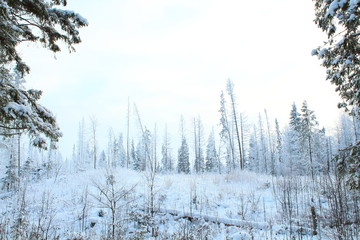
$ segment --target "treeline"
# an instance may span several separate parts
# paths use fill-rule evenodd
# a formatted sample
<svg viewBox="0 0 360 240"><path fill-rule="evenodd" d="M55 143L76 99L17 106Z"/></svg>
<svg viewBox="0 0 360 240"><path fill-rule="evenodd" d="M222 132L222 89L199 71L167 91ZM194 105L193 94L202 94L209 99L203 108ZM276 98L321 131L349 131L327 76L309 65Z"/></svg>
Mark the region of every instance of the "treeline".
<svg viewBox="0 0 360 240"><path fill-rule="evenodd" d="M289 121L285 127L281 127L277 119L270 119L266 109L258 115L257 123L249 123L245 114L240 112L237 105L233 81L227 80L226 91L220 92L219 117L219 122L209 133L205 133L205 127L200 117L193 118L186 125L184 118L180 116L178 136L171 136L167 127L163 127L163 133L159 133L157 125L151 130L143 124L136 104L131 109L129 104L127 114L127 124L126 133L116 133L111 127L107 133L107 145L100 150L99 143L99 136L104 134L99 132L97 119L92 115L87 123L83 118L79 123L77 140L74 145L71 157L65 160L59 151L51 147L47 150L35 148L27 136L19 134L4 136L1 141L2 150L6 165L6 172L3 178L3 188L10 190L19 182L22 176L30 176L37 179L41 175L52 176L59 173L60 168L69 172L84 171L88 169L125 167L139 171L144 171L149 169L165 173L192 173L215 172L221 173L230 172L236 169L245 169L259 173L281 176L294 175L313 177L318 174L333 173L337 163L333 160L339 149L343 149L359 140L359 121L357 117L351 117L345 114L341 115L335 133L330 135L318 122L315 113L308 105L307 101L303 101L300 110L294 102L289 110ZM131 122L138 127L131 129Z"/></svg>
<svg viewBox="0 0 360 240"><path fill-rule="evenodd" d="M179 127L179 134L175 137L170 135L168 128L164 126L164 133L159 133L156 124L152 130L143 125L137 107L128 110L126 133L115 133L113 129L109 129L106 149L98 150L98 138L97 121L93 116L87 125L84 119L79 123L77 142L74 146L71 161L76 171L82 171L88 168L109 168L124 167L142 171L153 168L160 172L196 173L211 172L228 172L238 169L245 169L260 173L282 176L289 175L306 175L314 177L318 173L329 173L335 170L335 163L332 159L338 153L338 149L344 148L359 139L358 136L359 120L343 114L340 118L334 134L330 134L318 123L315 112L309 107L307 100L303 102L300 109L294 102L289 110L289 121L285 127L281 127L277 119L270 119L266 109L258 115L257 123L249 123L245 114L240 112L237 105L233 81L227 80L226 91L220 93L219 116L219 122L209 133L205 133L203 122L200 117L193 118L186 125L184 118L180 116ZM135 138L129 134L130 121L135 121L138 128L131 134L139 136ZM130 120L130 111L135 113L135 118ZM173 147L174 143L171 139L176 139L177 147Z"/></svg>

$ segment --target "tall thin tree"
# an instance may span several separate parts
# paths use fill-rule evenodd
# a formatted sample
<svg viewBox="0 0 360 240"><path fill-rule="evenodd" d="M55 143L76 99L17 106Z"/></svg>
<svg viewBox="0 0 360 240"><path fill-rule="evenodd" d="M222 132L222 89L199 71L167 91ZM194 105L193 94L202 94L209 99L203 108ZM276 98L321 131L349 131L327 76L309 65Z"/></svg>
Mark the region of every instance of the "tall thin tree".
<svg viewBox="0 0 360 240"><path fill-rule="evenodd" d="M92 143L92 150L93 164L93 168L96 169L97 167L97 131L98 123L96 118L94 115L90 117L90 122Z"/></svg>
<svg viewBox="0 0 360 240"><path fill-rule="evenodd" d="M236 104L235 99L234 86L233 82L229 79L228 78L227 85L227 92L230 98L231 102L232 113L234 121L236 133L236 137L238 145L239 155L239 163L240 169L244 169L244 163L243 154L240 137L239 123L238 122L236 110Z"/></svg>

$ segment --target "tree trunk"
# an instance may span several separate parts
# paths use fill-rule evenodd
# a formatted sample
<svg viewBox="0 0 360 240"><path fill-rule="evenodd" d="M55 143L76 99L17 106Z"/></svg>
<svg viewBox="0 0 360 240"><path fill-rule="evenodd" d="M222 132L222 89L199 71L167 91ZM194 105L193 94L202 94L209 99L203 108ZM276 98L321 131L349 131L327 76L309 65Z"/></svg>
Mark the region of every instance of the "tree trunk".
<svg viewBox="0 0 360 240"><path fill-rule="evenodd" d="M240 136L238 124L236 113L235 104L233 94L230 95L231 99L232 107L234 118L236 132L238 145L239 151L239 161L240 169L243 169L244 167L242 151L241 143L240 138Z"/></svg>
<svg viewBox="0 0 360 240"><path fill-rule="evenodd" d="M130 129L129 131L130 127L130 102L128 97L128 103L127 120L127 151L126 168L130 167L129 166L130 158L130 146L129 135Z"/></svg>

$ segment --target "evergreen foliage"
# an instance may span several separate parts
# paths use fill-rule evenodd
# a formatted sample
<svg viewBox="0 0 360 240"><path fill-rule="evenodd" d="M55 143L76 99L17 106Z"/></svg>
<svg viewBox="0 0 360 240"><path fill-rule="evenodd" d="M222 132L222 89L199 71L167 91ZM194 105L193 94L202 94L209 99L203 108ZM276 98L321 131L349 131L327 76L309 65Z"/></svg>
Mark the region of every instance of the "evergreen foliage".
<svg viewBox="0 0 360 240"><path fill-rule="evenodd" d="M300 124L301 122L300 129L300 140L302 144L303 149L307 149L306 154L308 156L310 169L312 178L314 179L314 169L313 148L313 140L316 128L319 125L317 121L315 116L314 111L310 110L308 107L307 101L304 101L301 109Z"/></svg>
<svg viewBox="0 0 360 240"><path fill-rule="evenodd" d="M17 175L17 169L16 160L13 154L11 154L10 157L9 163L6 167L5 177L2 180L3 187L2 188L8 191L10 191L16 188L16 183L18 183L19 179Z"/></svg>
<svg viewBox="0 0 360 240"><path fill-rule="evenodd" d="M130 162L132 166L133 169L136 170L138 169L136 169L137 167L137 159L135 147L133 139L131 142L130 153Z"/></svg>
<svg viewBox="0 0 360 240"><path fill-rule="evenodd" d="M34 1L30 0L17 1L7 0L0 0L0 135L8 135L17 134L20 132L26 132L33 137L33 144L38 147L43 148L47 148L44 136L55 142L61 137L61 133L51 112L38 103L43 92L31 89L27 90L23 85L23 76L31 70L22 59L17 49L20 43L25 42L40 42L46 48L53 52L61 51L58 42L64 42L70 51L74 51L74 45L81 42L78 29L88 25L88 21L73 11L58 9L57 6L66 6L66 0L38 0Z"/></svg>
<svg viewBox="0 0 360 240"><path fill-rule="evenodd" d="M164 143L162 146L162 151L161 149L162 155L162 160L161 158L162 163L163 171L167 172L172 170L171 162L172 162L170 151L169 145L165 142Z"/></svg>
<svg viewBox="0 0 360 240"><path fill-rule="evenodd" d="M123 135L121 134L120 133L118 138L117 145L118 152L117 156L119 164L121 167L125 167L126 163L126 153L123 142Z"/></svg>
<svg viewBox="0 0 360 240"><path fill-rule="evenodd" d="M181 146L178 151L178 173L186 173L186 174L190 173L190 169L189 154L189 150L186 138L182 138Z"/></svg>
<svg viewBox="0 0 360 240"><path fill-rule="evenodd" d="M205 168L205 161L203 153L202 148L199 148L199 150L195 159L195 162L194 167L196 172L199 173L204 172Z"/></svg>
<svg viewBox="0 0 360 240"><path fill-rule="evenodd" d="M53 52L60 52L59 41L64 42L70 51L74 51L74 45L81 42L78 29L88 25L87 20L73 11L58 9L57 6L66 6L67 0L24 0L22 1L0 0L0 61L1 65L0 70L1 75L8 71L7 67L15 62L15 67L21 74L28 73L30 69L22 60L19 53L16 49L21 42L40 42L46 48Z"/></svg>
<svg viewBox="0 0 360 240"><path fill-rule="evenodd" d="M319 123L317 122L315 113L311 110L308 107L307 101L303 101L301 113L298 112L295 102L292 106L290 113L290 118L289 127L284 132L283 137L283 146L280 145L283 152L283 160L288 162L282 166L284 173L306 174L309 169L312 176L315 172L324 171L326 159L326 140L325 129L319 129L318 127Z"/></svg>
<svg viewBox="0 0 360 240"><path fill-rule="evenodd" d="M133 143L132 145L132 154L134 158L133 165L133 169L137 171L141 171L145 169L143 167L144 157L141 143L139 142L137 145L136 149L135 151Z"/></svg>
<svg viewBox="0 0 360 240"><path fill-rule="evenodd" d="M301 137L306 139L310 137L311 137L312 133L314 133L315 129L319 124L316 119L316 114L315 116L314 111L310 110L308 107L307 101L304 101L301 110L300 123L300 127Z"/></svg>
<svg viewBox="0 0 360 240"><path fill-rule="evenodd" d="M322 64L327 70L327 75L326 79L336 86L335 92L338 92L343 101L337 105L356 116L359 116L360 104L360 96L359 92L360 86L360 35L359 31L360 19L360 1L356 0L331 0L315 0L315 22L319 28L323 30L327 35L327 42L323 45L312 51L312 54L317 56L322 60ZM345 173L351 174L355 178L352 182L359 182L360 178L360 168L358 167L360 160L357 156L360 156L360 143L356 142L344 151L345 155L336 157L342 160L339 168ZM360 190L359 184L350 184L351 187Z"/></svg>
<svg viewBox="0 0 360 240"><path fill-rule="evenodd" d="M276 135L276 142L277 158L277 159L279 166L282 162L283 147L282 140L283 135L280 129L279 124L277 119L275 119Z"/></svg>
<svg viewBox="0 0 360 240"><path fill-rule="evenodd" d="M262 173L263 172L267 174L269 169L269 152L270 152L268 148L267 141L262 119L260 112L259 115L259 124L258 128L259 142L260 140L258 147L259 145L259 150L262 162L259 162L260 169Z"/></svg>
<svg viewBox="0 0 360 240"><path fill-rule="evenodd" d="M196 173L199 173L204 172L205 168L206 168L205 163L205 161L203 151L203 126L199 116L198 120L194 119L194 136L195 136L194 140L195 146L194 144L195 150L195 154L194 169Z"/></svg>
<svg viewBox="0 0 360 240"><path fill-rule="evenodd" d="M315 0L315 7L316 15L315 22L327 35L328 40L325 45L313 50L312 54L317 55L319 59L322 59L322 64L327 70L327 79L336 86L336 90L344 101L338 106L344 108L348 111L360 110L353 107L360 107L360 97L358 93L360 84L360 71L359 66L360 62L359 55L359 45L360 3L359 1L347 0L338 1L338 0L327 1L323 0Z"/></svg>
<svg viewBox="0 0 360 240"><path fill-rule="evenodd" d="M295 103L293 103L292 108L290 114L290 126L292 129L296 131L300 131L301 125L300 115L298 111L297 112L297 107Z"/></svg>
<svg viewBox="0 0 360 240"><path fill-rule="evenodd" d="M250 137L249 146L249 155L248 157L249 161L247 165L248 165L249 169L256 172L260 172L260 164L259 147L257 133L257 129L255 125L254 124L254 128L253 132Z"/></svg>
<svg viewBox="0 0 360 240"><path fill-rule="evenodd" d="M0 75L0 100L0 135L9 136L25 132L31 136L35 146L46 149L48 147L44 137L48 137L52 141L57 142L62 135L58 126L54 115L47 109L38 103L42 94L41 91L31 89L27 91L22 84L19 84L19 75L7 78Z"/></svg>
<svg viewBox="0 0 360 240"><path fill-rule="evenodd" d="M101 151L99 158L99 166L102 167L106 167L107 160L106 156L105 151Z"/></svg>
<svg viewBox="0 0 360 240"><path fill-rule="evenodd" d="M351 189L359 191L360 189L360 178L359 174L360 168L360 142L357 142L340 151L340 154L336 155L335 159L337 160L337 167L341 175L345 178L346 182Z"/></svg>
<svg viewBox="0 0 360 240"><path fill-rule="evenodd" d="M206 152L205 167L207 172L211 172L216 170L217 167L218 169L218 163L217 158L218 160L217 153L215 143L214 132L212 131L209 136L206 148Z"/></svg>
<svg viewBox="0 0 360 240"><path fill-rule="evenodd" d="M220 133L220 137L221 145L225 146L225 150L222 155L225 155L226 163L228 170L229 171L233 169L235 169L235 159L234 146L230 130L230 125L228 120L228 116L226 108L226 103L223 91L222 90L220 97L220 107L219 111L220 115L220 126L221 128Z"/></svg>
<svg viewBox="0 0 360 240"><path fill-rule="evenodd" d="M170 139L169 135L167 131L167 127L165 127L165 132L162 146L161 150L162 156L161 160L162 164L162 170L166 172L171 171L172 171L173 166L172 165L171 151L170 144Z"/></svg>

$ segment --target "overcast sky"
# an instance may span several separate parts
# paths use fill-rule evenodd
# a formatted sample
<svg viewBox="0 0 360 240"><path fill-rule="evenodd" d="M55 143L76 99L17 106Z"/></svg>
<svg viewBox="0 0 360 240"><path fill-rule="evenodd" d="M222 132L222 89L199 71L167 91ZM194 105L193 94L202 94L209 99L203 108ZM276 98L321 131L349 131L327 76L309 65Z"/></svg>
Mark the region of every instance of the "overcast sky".
<svg viewBox="0 0 360 240"><path fill-rule="evenodd" d="M304 99L308 101L310 109L314 110L321 125L328 127L334 124L339 116L336 105L339 100L330 83L325 81L325 71L317 58L311 56L311 50L325 41L325 35L313 24L314 14L313 1L295 0L259 0L255 1L225 0L108 0L100 1L78 0L69 0L67 8L78 12L89 21L90 26L81 30L82 42L77 48L76 53L69 54L66 50L56 56L38 46L26 45L23 51L23 58L31 67L31 73L27 79L29 87L40 89L44 91L42 103L56 115L64 136L60 143L60 150L68 155L77 140L78 124L83 116L87 122L90 115L96 115L99 125L99 134L105 139L110 126L116 131L124 131L126 124L127 100L137 104L143 123L152 129L156 121L160 137L166 123L175 136L178 132L178 125L181 113L190 126L190 119L200 115L208 130L219 123L219 98L221 90L225 89L226 81L229 77L235 84L239 112L245 112L250 123L266 108L271 120L278 118L281 125L287 124L292 103L297 103L299 110Z"/></svg>

